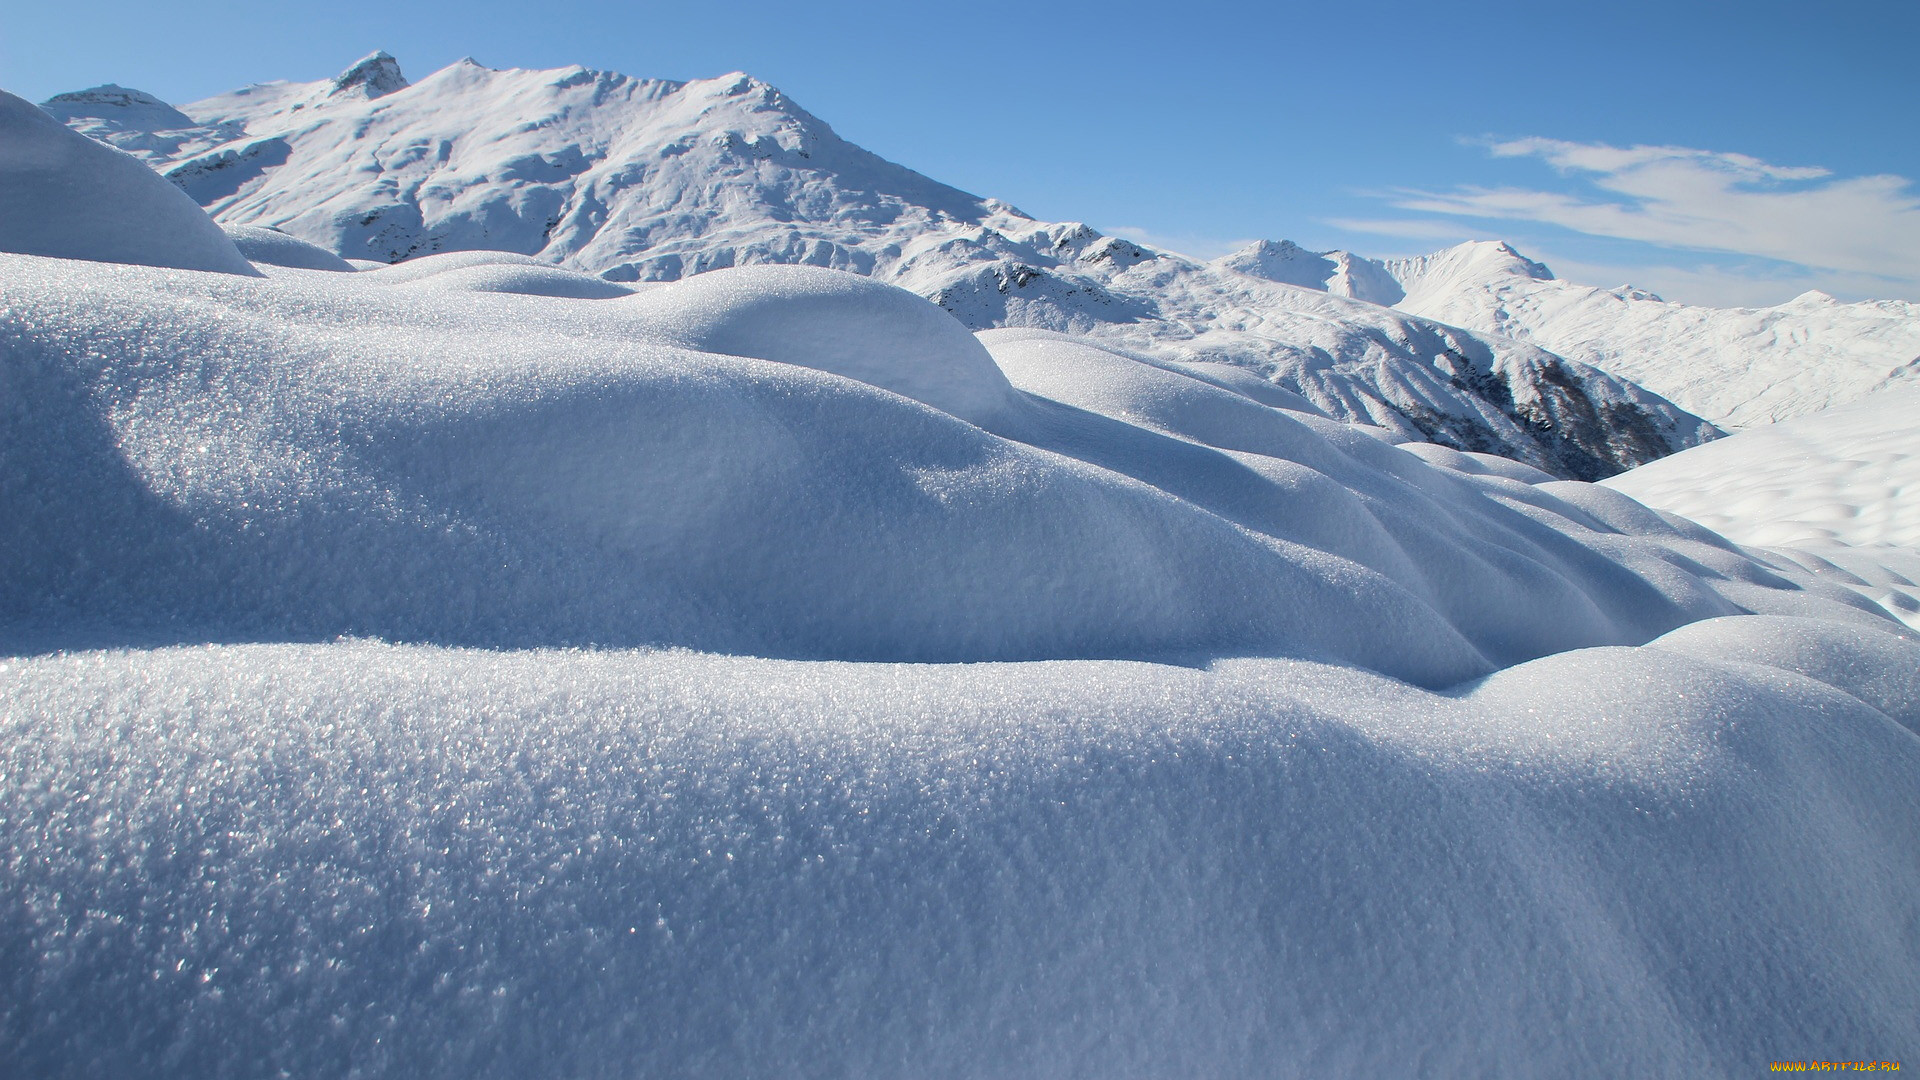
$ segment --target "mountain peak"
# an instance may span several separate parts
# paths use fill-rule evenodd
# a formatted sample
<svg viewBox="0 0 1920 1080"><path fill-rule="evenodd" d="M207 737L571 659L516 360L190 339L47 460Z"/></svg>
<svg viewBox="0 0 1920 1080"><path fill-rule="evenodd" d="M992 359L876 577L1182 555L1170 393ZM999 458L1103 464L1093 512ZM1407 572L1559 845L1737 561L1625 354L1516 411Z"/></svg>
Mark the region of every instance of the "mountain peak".
<svg viewBox="0 0 1920 1080"><path fill-rule="evenodd" d="M1447 250L1460 255L1468 261L1484 265L1495 265L1501 270L1518 274L1536 280L1555 280L1555 276L1547 266L1526 256L1508 241L1469 241ZM1435 253L1442 256L1448 252Z"/></svg>
<svg viewBox="0 0 1920 1080"><path fill-rule="evenodd" d="M74 105L95 104L121 106L158 106L167 107L167 103L153 95L146 92L109 83L87 89L59 94L47 100L43 105Z"/></svg>
<svg viewBox="0 0 1920 1080"><path fill-rule="evenodd" d="M335 77L330 95L338 95L364 86L367 98L377 98L404 88L410 85L402 73L397 60L384 50L376 50Z"/></svg>
<svg viewBox="0 0 1920 1080"><path fill-rule="evenodd" d="M69 123L78 118L121 120L138 115L142 128L153 129L190 127L194 122L172 106L150 93L109 83L91 88L56 95L41 104L42 109Z"/></svg>

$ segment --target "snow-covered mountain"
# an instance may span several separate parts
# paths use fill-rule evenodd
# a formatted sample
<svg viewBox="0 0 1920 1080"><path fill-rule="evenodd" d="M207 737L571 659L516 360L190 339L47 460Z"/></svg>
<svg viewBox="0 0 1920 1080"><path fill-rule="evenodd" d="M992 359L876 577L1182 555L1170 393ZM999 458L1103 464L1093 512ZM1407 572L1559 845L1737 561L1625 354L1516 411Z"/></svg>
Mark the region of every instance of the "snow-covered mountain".
<svg viewBox="0 0 1920 1080"><path fill-rule="evenodd" d="M1504 242L1471 242L1418 258L1377 261L1341 251L1311 252L1289 242L1262 241L1216 261L1216 265L1258 277L1385 305L1448 324L1525 341L1638 383L1717 424L1736 428L1768 423L1856 400L1884 387L1920 376L1920 304L1894 301L1843 303L1816 291L1775 307L1719 309L1674 303L1632 286L1604 289L1563 281Z"/></svg>
<svg viewBox="0 0 1920 1080"><path fill-rule="evenodd" d="M1238 365L1306 398L1327 415L1389 428L1397 437L1505 455L1568 477L1596 478L1711 438L1717 430L1634 385L1533 346L1233 272L1098 233L1082 224L1040 222L1003 203L947 187L850 144L774 88L743 74L681 83L575 69L496 71L465 60L409 85L393 58L378 52L329 81L259 85L178 108L114 85L55 97L44 106L78 130L135 154L164 172L225 225L271 226L351 258L388 262L453 250L503 249L617 282L672 280L713 268L762 263L808 264L875 276L933 299L971 328L1022 327L1074 332L1167 361Z"/></svg>

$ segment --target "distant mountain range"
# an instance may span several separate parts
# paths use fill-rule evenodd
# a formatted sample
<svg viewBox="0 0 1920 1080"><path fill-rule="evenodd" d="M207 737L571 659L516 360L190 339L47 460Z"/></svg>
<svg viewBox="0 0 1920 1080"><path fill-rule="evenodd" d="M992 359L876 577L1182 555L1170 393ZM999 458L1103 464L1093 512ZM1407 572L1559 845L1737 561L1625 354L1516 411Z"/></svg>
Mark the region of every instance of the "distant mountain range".
<svg viewBox="0 0 1920 1080"><path fill-rule="evenodd" d="M226 226L271 226L351 258L386 263L444 251L497 249L624 282L670 280L712 268L766 262L813 264L873 276L930 297L974 330L1011 325L1075 332L1170 363L1247 369L1331 416L1388 428L1396 437L1509 456L1569 477L1595 479L1715 437L1718 429L1637 384L1735 424L1845 399L1914 367L1920 328L1910 305L1793 304L1759 312L1718 312L1563 283L1503 245L1469 245L1422 259L1384 262L1266 243L1209 264L1099 233L1083 224L1040 222L1004 203L951 188L850 144L775 88L742 73L684 83L585 70L492 70L465 60L410 84L392 57L377 52L328 81L258 85L177 108L139 91L110 85L55 97L42 106L74 128L138 157L168 176ZM1727 370L1797 364L1821 373L1753 386L1698 371L1703 352ZM1716 344L1749 324L1740 341L1758 361Z"/></svg>
<svg viewBox="0 0 1920 1080"><path fill-rule="evenodd" d="M1260 242L1216 261L1215 265L1270 280L1368 301L1464 328L1525 341L1632 380L1719 424L1735 428L1763 424L1846 403L1920 375L1920 304L1895 301L1844 303L1816 291L1775 307L1719 309L1674 303L1632 286L1604 289L1562 281L1506 243L1474 242L1413 259L1373 260L1342 251L1312 252L1286 241Z"/></svg>

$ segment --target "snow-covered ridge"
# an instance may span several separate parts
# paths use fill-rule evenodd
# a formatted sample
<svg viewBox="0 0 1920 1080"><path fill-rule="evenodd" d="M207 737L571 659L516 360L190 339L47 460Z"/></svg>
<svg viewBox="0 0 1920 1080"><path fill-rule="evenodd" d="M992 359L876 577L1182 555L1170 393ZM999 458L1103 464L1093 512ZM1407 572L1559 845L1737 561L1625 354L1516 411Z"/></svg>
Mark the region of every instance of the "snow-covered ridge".
<svg viewBox="0 0 1920 1080"><path fill-rule="evenodd" d="M617 281L669 281L714 268L765 263L823 266L873 276L933 299L973 329L1012 326L1067 331L1175 361L1237 364L1307 398L1328 415L1385 427L1399 437L1509 456L1566 477L1596 478L1705 440L1715 429L1627 383L1532 347L1261 281L1098 233L1080 224L1039 222L1002 203L944 186L848 143L776 89L741 73L680 84L575 68L494 71L467 60L408 85L392 58L378 53L331 80L258 85L183 107L191 127L130 108L116 122L103 104L48 104L79 130L146 158L227 225L271 226L351 258L389 262L442 251L495 249Z"/></svg>
<svg viewBox="0 0 1920 1080"><path fill-rule="evenodd" d="M1504 242L1472 242L1414 259L1372 260L1341 251L1309 252L1287 242L1261 242L1217 261L1216 265L1258 277L1378 303L1441 322L1531 343L1639 384L1716 423L1732 427L1760 425L1846 403L1920 375L1920 305L1898 301L1842 302L1811 291L1783 305L1754 309L1719 309L1679 304L1630 286L1605 289L1563 281Z"/></svg>

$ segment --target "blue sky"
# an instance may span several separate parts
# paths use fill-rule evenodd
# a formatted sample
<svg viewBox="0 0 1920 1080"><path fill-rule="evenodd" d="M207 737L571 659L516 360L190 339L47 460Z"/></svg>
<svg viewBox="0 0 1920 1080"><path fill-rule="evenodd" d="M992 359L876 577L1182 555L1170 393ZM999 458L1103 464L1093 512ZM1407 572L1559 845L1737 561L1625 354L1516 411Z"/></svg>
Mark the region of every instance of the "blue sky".
<svg viewBox="0 0 1920 1080"><path fill-rule="evenodd" d="M1447 3L847 3L465 2L285 4L96 0L80 6L0 0L0 86L32 99L112 80L182 103L258 80L325 78L376 47L390 50L414 78L469 54L490 67L585 66L682 79L744 69L776 84L851 140L937 178L1049 219L1077 219L1204 258L1259 237L1385 255L1417 253L1468 238L1508 238L1567 277L1607 286L1629 281L1678 299L1709 303L1772 303L1815 287L1844 297L1920 297L1920 122L1916 121L1920 3L1904 2Z"/></svg>

